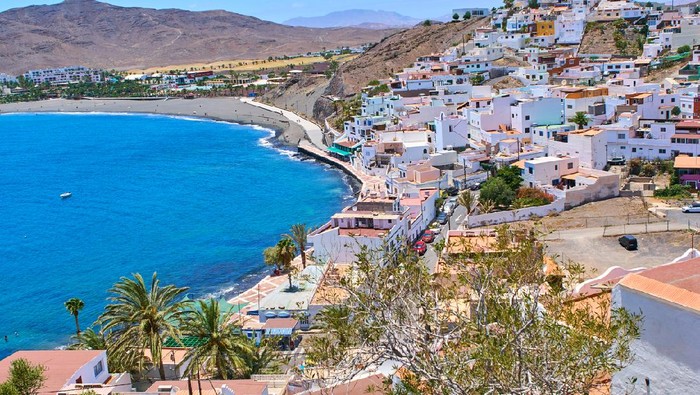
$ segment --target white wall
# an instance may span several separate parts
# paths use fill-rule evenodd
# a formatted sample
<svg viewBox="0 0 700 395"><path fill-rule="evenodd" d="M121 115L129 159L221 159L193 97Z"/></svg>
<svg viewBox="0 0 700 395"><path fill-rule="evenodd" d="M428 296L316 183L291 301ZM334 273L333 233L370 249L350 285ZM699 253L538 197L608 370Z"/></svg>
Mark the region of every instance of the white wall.
<svg viewBox="0 0 700 395"><path fill-rule="evenodd" d="M642 325L640 338L632 343L632 350L635 355L634 361L627 367L614 375L612 381L612 393L616 394L631 390L630 394L686 394L695 393L700 386L700 353L698 352L700 344L700 314L640 293L618 285L613 289L612 298L614 307L623 307L632 312L642 312L644 319ZM625 384L633 378L637 379L636 386L632 389ZM648 391L645 384L645 378L649 379Z"/></svg>
<svg viewBox="0 0 700 395"><path fill-rule="evenodd" d="M512 222L520 221L529 219L534 215L542 217L548 215L553 212L559 212L564 211L565 205L565 199L560 197L552 203L548 205L527 208L515 210L495 212L486 214L473 215L465 217L464 225L469 228L474 227L495 225Z"/></svg>

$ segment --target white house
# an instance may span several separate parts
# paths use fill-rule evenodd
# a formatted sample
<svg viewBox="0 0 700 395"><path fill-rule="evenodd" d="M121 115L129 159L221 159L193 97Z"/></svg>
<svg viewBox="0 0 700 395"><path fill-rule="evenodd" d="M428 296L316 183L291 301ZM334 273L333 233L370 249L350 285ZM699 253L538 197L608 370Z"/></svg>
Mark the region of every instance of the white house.
<svg viewBox="0 0 700 395"><path fill-rule="evenodd" d="M515 104L511 106L511 124L513 129L526 134L530 134L533 126L552 125L559 125L564 123L564 100L559 98L541 98L537 99L520 100Z"/></svg>
<svg viewBox="0 0 700 395"><path fill-rule="evenodd" d="M615 374L612 379L612 393L649 394L683 394L693 392L695 388L700 388L700 358L697 347L700 342L700 299L700 258L692 258L627 275L612 290L612 307L627 309L630 313L641 313L643 317L640 330L640 337L632 342L631 348L634 358L630 365ZM632 381L636 382L634 386L628 385Z"/></svg>
<svg viewBox="0 0 700 395"><path fill-rule="evenodd" d="M89 389L94 391L100 395L108 395L114 392L131 392L131 379L129 373L113 374L109 372L106 351L102 350L38 350L36 351L18 351L0 361L0 382L5 382L9 377L9 372L12 362L19 359L24 359L34 365L42 365L46 367L45 376L46 380L38 391L43 394L71 394L78 395Z"/></svg>
<svg viewBox="0 0 700 395"><path fill-rule="evenodd" d="M592 169L602 169L607 165L608 155L606 147L607 142L605 132L599 129L585 129L559 133L553 136L547 146L548 154L551 156L565 155L579 158L580 166Z"/></svg>

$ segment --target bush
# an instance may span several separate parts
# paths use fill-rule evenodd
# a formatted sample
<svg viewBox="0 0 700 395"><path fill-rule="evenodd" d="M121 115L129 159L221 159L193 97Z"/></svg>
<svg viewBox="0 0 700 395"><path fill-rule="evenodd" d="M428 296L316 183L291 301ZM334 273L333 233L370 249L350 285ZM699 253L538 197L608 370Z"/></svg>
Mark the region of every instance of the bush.
<svg viewBox="0 0 700 395"><path fill-rule="evenodd" d="M632 158L628 163L630 175L640 175L640 173L642 169L642 160L638 158Z"/></svg>
<svg viewBox="0 0 700 395"><path fill-rule="evenodd" d="M677 50L678 54L687 53L691 51L691 49L689 45L682 45L684 46L680 46Z"/></svg>
<svg viewBox="0 0 700 395"><path fill-rule="evenodd" d="M512 205L516 208L520 208L541 206L546 205L552 203L555 199L553 195L549 194L544 191L537 188L522 187L517 190L516 199Z"/></svg>
<svg viewBox="0 0 700 395"><path fill-rule="evenodd" d="M647 163L642 166L640 173L641 176L648 177L652 177L656 175L656 169L654 165L650 163Z"/></svg>
<svg viewBox="0 0 700 395"><path fill-rule="evenodd" d="M692 196L689 190L690 188L685 185L675 184L670 186L666 188L660 189L654 191L654 195L655 197L671 199L686 199Z"/></svg>

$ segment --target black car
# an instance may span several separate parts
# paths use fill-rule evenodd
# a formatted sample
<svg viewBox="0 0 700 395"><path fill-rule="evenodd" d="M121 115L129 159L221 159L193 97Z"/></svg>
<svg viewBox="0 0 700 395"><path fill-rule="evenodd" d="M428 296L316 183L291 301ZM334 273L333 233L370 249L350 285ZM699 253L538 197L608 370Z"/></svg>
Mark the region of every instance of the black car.
<svg viewBox="0 0 700 395"><path fill-rule="evenodd" d="M459 189L455 187L449 187L444 190L449 196L457 196L459 193Z"/></svg>
<svg viewBox="0 0 700 395"><path fill-rule="evenodd" d="M623 246L626 250L630 251L633 250L637 250L638 247L637 240L634 236L630 235L623 235L625 236L621 236L618 240L621 246Z"/></svg>
<svg viewBox="0 0 700 395"><path fill-rule="evenodd" d="M448 217L446 213L442 212L440 212L437 216L436 218L438 222L442 225L446 224L448 220Z"/></svg>

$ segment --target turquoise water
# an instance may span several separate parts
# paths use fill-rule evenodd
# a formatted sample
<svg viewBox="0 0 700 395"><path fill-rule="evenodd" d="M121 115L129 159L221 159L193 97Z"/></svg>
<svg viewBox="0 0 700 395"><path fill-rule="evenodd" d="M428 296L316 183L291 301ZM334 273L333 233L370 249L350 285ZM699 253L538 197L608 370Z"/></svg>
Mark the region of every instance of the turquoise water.
<svg viewBox="0 0 700 395"><path fill-rule="evenodd" d="M53 348L67 343L75 327L73 319L65 310L62 302L74 296L83 299L87 307L80 313L81 327L91 324L103 309L108 288L122 277L138 271L148 278L156 270L163 282L190 287L192 297L233 293L256 281L265 270L261 255L262 249L275 243L295 222L320 225L352 198L352 193L339 172L312 161L300 161L288 152L269 146L270 131L232 124L161 116L121 115L16 114L0 116L0 265L5 288L0 294L0 303L4 311L0 326L0 357L20 348ZM60 193L71 191L73 196L62 201Z"/></svg>

